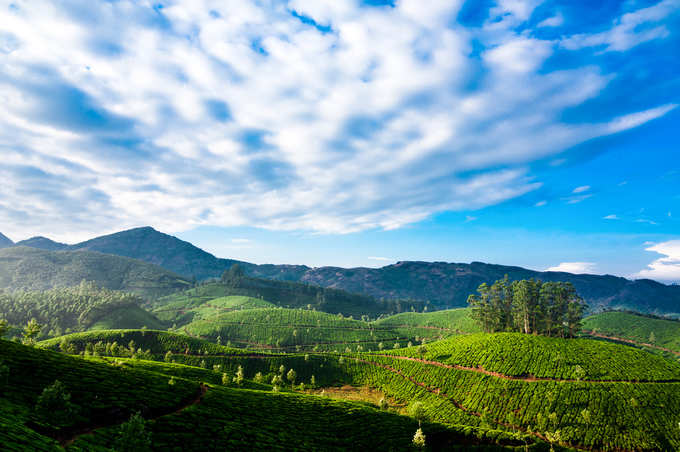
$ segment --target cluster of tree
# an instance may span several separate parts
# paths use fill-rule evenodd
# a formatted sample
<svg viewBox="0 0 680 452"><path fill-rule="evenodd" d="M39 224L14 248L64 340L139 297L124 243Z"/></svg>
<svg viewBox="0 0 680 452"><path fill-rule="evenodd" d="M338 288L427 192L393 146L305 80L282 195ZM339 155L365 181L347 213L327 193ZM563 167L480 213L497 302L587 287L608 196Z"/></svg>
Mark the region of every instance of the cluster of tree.
<svg viewBox="0 0 680 452"><path fill-rule="evenodd" d="M478 289L479 295L472 294L468 298L468 302L472 309L472 315L485 332L521 332L527 334L538 334L550 336L573 337L580 329L580 322L587 307L583 299L579 296L571 283L565 282L544 282L532 279L511 282L506 274L504 279L498 280L490 286L484 282Z"/></svg>
<svg viewBox="0 0 680 452"><path fill-rule="evenodd" d="M41 291L0 291L0 313L9 324L17 326L24 325L33 319L45 327L37 334L38 338L48 336L58 336L66 333L84 331L101 317L114 310L143 303L143 299L134 294L99 288L92 282L81 282L79 286Z"/></svg>

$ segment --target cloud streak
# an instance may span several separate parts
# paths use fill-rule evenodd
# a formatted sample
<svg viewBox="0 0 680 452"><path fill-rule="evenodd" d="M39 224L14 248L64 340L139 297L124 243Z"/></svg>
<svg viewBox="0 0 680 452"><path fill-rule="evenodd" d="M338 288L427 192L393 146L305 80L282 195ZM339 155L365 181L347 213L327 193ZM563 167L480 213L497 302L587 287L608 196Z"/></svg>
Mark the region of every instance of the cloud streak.
<svg viewBox="0 0 680 452"><path fill-rule="evenodd" d="M635 41L630 24L663 20L656 10L620 18L606 36L577 37L564 43L538 38L525 26L538 2L497 2L482 26L467 28L456 22L461 2L433 2L425 8L414 0L401 0L392 7L363 7L354 2L306 1L264 3L246 0L227 5L208 1L177 1L160 6L123 0L88 5L86 14L77 2L54 3L39 1L0 6L0 103L0 151L3 155L0 221L11 235L40 234L48 223L55 239L74 241L94 233L150 223L171 233L202 225L246 225L281 230L345 233L377 228L393 230L443 211L477 209L523 195L542 186L529 169L534 162L554 156L585 140L626 130L667 114L675 105L654 106L616 118L603 116L591 122L563 123L560 118L563 112L598 96L612 78L597 67L595 56L577 68L544 69L557 47L584 48L599 40L622 52ZM555 27L562 25L561 15L538 26Z"/></svg>

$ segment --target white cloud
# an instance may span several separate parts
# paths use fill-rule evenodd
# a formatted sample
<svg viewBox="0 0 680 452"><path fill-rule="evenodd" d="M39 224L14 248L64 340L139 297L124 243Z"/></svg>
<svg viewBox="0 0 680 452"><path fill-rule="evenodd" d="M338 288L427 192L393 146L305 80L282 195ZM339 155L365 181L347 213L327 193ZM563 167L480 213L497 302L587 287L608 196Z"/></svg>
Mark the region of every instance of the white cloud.
<svg viewBox="0 0 680 452"><path fill-rule="evenodd" d="M617 220L621 219L616 215L614 214L610 214L604 217L603 218L603 219L608 220Z"/></svg>
<svg viewBox="0 0 680 452"><path fill-rule="evenodd" d="M546 200L542 200L538 202L535 205L535 207L541 207L547 205L547 201Z"/></svg>
<svg viewBox="0 0 680 452"><path fill-rule="evenodd" d="M596 264L591 262L563 262L556 266L548 268L544 271L560 272L564 272L578 274L582 274L587 273L591 274L595 272L596 268Z"/></svg>
<svg viewBox="0 0 680 452"><path fill-rule="evenodd" d="M564 19L563 14L559 13L554 16L547 18L539 23L536 27L556 27L560 26L564 23Z"/></svg>
<svg viewBox="0 0 680 452"><path fill-rule="evenodd" d="M636 219L635 222L639 223L643 223L653 225L657 225L658 223L652 220L646 219Z"/></svg>
<svg viewBox="0 0 680 452"><path fill-rule="evenodd" d="M654 252L664 256L651 262L647 268L642 270L634 276L640 278L646 278L669 282L676 281L680 281L680 240L672 240L655 244L646 248L647 251Z"/></svg>
<svg viewBox="0 0 680 452"><path fill-rule="evenodd" d="M395 259L384 257L369 256L368 258L369 260L384 261L392 261Z"/></svg>
<svg viewBox="0 0 680 452"><path fill-rule="evenodd" d="M174 233L201 225L235 226L246 225L273 229L344 233L374 228L395 229L445 210L474 210L520 196L541 186L528 169L535 160L558 158L561 152L589 139L634 127L667 113L673 106L661 106L615 119L599 118L597 123L562 123L561 113L597 96L612 78L593 65L558 71L541 70L557 44L514 28L528 20L540 1L502 0L491 10L489 22L474 30L451 24L462 2L438 1L425 8L416 0L400 1L395 8L359 8L356 2L295 0L287 6L316 21L321 30L294 17L283 2L240 1L227 3L202 0L173 2L156 11L147 2L123 1L89 4L87 14L67 3L25 2L0 10L0 140L2 192L0 218L4 233L14 236L45 234L64 241L76 241L95 234L146 224ZM469 56L479 41L484 48L477 57Z"/></svg>
<svg viewBox="0 0 680 452"><path fill-rule="evenodd" d="M602 32L590 34L579 34L567 37L561 43L564 48L572 50L588 47L602 46L608 51L625 51L642 43L653 40L667 37L671 33L664 24L657 23L662 20L676 14L680 11L680 0L663 0L655 5L628 13L615 20L611 28Z"/></svg>
<svg viewBox="0 0 680 452"><path fill-rule="evenodd" d="M478 219L478 217L474 216L467 215L465 221L466 222L470 222L474 221Z"/></svg>
<svg viewBox="0 0 680 452"><path fill-rule="evenodd" d="M591 188L589 185L584 185L586 186L580 186L573 189L572 193L581 193L587 191Z"/></svg>

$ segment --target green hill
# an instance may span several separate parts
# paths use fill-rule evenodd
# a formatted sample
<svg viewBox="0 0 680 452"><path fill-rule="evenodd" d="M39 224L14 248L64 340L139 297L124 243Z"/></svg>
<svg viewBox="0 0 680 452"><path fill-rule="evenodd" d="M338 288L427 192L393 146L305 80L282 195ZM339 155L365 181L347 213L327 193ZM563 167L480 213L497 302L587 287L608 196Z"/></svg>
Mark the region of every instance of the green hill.
<svg viewBox="0 0 680 452"><path fill-rule="evenodd" d="M240 450L245 448L259 450L346 450L351 449L408 450L418 423L413 419L363 403L344 402L316 396L264 390L272 387L245 380L240 387L230 381L227 387L218 383L220 373L194 367L148 361L108 360L97 358L85 359L0 341L0 360L3 370L0 391L0 441L5 450L59 451L65 448L72 451L105 451L129 447L130 441L143 439L147 435L140 431L131 437L122 436L121 426L137 411L144 419L142 427L148 434L154 450ZM457 427L425 422L423 426L431 450L477 449L476 444L505 442L519 446L522 441L499 431ZM63 389L52 389L55 396L41 403L38 398L45 389L54 385L58 379Z"/></svg>
<svg viewBox="0 0 680 452"><path fill-rule="evenodd" d="M154 330L126 329L118 329L114 330L97 330L71 334L42 341L37 344L38 347L55 350L65 349L69 345L73 346L72 353L84 352L90 344L93 351L102 356L129 356L131 344L136 349L150 353L154 359L163 359L165 354L169 352L176 354L201 355L205 354L214 355L223 355L246 354L250 352L216 344L211 342L176 333ZM115 342L120 348L116 354L116 347L112 350L111 346Z"/></svg>
<svg viewBox="0 0 680 452"><path fill-rule="evenodd" d="M377 349L380 343L391 348L397 342L403 346L414 337L402 336L390 328L378 328L367 322L341 317L331 314L316 311L297 309L273 308L275 309L253 309L229 312L210 317L203 320L196 320L182 327L182 331L194 336L206 338L214 342L219 336L223 343L229 342L235 346L268 350L344 350L348 347L355 350L360 346L364 349Z"/></svg>
<svg viewBox="0 0 680 452"><path fill-rule="evenodd" d="M617 339L624 341L630 341L637 345L664 350L676 354L680 354L680 321L649 317L626 312L605 312L588 317L583 320L583 329L585 333Z"/></svg>
<svg viewBox="0 0 680 452"><path fill-rule="evenodd" d="M457 334L475 333L481 331L480 327L470 316L470 308L458 308L448 310L420 313L407 312L394 315L372 322L376 327L389 328L403 334L414 337L418 336L427 338L434 337L445 337Z"/></svg>
<svg viewBox="0 0 680 452"><path fill-rule="evenodd" d="M165 328L164 324L153 315L140 307L143 300L138 295L98 288L91 283L82 283L73 287L30 292L20 291L9 292L0 290L0 318L4 318L11 325L22 327L33 318L43 327L39 337L58 336L65 333L91 329L114 328Z"/></svg>
<svg viewBox="0 0 680 452"><path fill-rule="evenodd" d="M214 299L236 296L265 300L271 305L289 308L310 308L329 313L348 315L358 318L365 316L377 317L381 315L399 312L413 308L422 309L423 303L404 303L396 301L383 301L361 295L333 289L329 289L303 284L242 276L229 281L219 281L202 284L196 287L154 301L149 307L165 320L181 325L192 321L197 312L195 308L213 303ZM255 306L256 302L251 300L250 306Z"/></svg>
<svg viewBox="0 0 680 452"><path fill-rule="evenodd" d="M377 354L358 355L359 363L354 363L359 382L379 387L392 397L403 400L422 399L430 419L446 422L493 426L530 432L588 450L676 450L680 449L679 411L675 408L680 406L680 364L633 348L601 341L536 337L510 333L461 336L426 345L424 349L414 348Z"/></svg>
<svg viewBox="0 0 680 452"><path fill-rule="evenodd" d="M165 295L190 286L188 280L157 266L133 259L87 251L50 251L27 247L12 247L0 249L0 288L10 289L45 290L57 287L77 286L81 281L93 281L98 287L133 292L146 296L156 296Z"/></svg>

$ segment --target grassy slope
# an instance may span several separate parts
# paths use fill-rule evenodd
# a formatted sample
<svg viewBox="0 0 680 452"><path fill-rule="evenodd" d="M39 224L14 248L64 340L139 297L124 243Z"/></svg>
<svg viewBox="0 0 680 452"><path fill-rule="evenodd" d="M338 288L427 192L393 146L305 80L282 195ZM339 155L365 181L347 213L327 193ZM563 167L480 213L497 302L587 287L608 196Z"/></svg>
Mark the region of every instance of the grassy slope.
<svg viewBox="0 0 680 452"><path fill-rule="evenodd" d="M186 287L190 284L183 278L158 266L129 258L87 251L50 251L27 247L13 247L0 250L0 287L12 289L46 290L55 287L66 287L78 285L83 280L95 282L98 286L116 290L125 290L148 296L164 295Z"/></svg>
<svg viewBox="0 0 680 452"><path fill-rule="evenodd" d="M72 428L89 426L93 421L111 425L96 430L94 434L79 437L69 450L105 451L113 446L117 433L117 423L139 409L149 419L155 450L234 450L243 448L289 450L346 450L350 448L386 450L407 450L417 423L413 419L377 409L363 403L342 402L315 396L272 392L211 385L199 403L195 403L199 393L199 381L215 382L216 372L173 364L114 360L107 364L101 360L77 358L7 342L0 342L0 358L10 369L8 381L3 384L0 400L0 442L5 450L61 450L49 437L68 437L63 426L59 429L45 424L31 409L42 389L58 378L72 395L72 402L77 406L78 414L67 421ZM426 422L423 427L429 437L430 444L449 449L454 445L476 440L474 436L482 436L475 430L460 430ZM488 438L510 437L499 432L488 432ZM262 388L267 386L248 383L245 387Z"/></svg>
<svg viewBox="0 0 680 452"><path fill-rule="evenodd" d="M680 353L680 322L676 321L651 318L624 312L607 312L587 317L583 322L583 329L607 336L626 339L642 344L648 344L668 349L674 352ZM650 337L653 332L655 340L651 344Z"/></svg>
<svg viewBox="0 0 680 452"><path fill-rule="evenodd" d="M479 334L455 337L426 345L424 355L418 347L389 352L396 355L414 357L448 364L469 367L480 367L486 370L512 376L531 376L542 378L601 380L657 380L680 379L680 364L630 347L587 339L574 339L568 340L515 333L495 333L493 334Z"/></svg>
<svg viewBox="0 0 680 452"><path fill-rule="evenodd" d="M492 335L477 335L458 337L427 345L424 358L521 376L528 374L561 379L574 377L577 364L584 369L584 381L529 381L504 379L477 371L455 369L397 358L389 355L419 355L417 348L393 351L380 355L362 355L361 359L374 363L371 371L361 368L356 371L367 383L381 388L392 397L404 400L422 397L431 418L441 421L477 425L485 423L512 425L537 432L560 432L562 438L571 444L605 450L677 450L680 446L680 432L677 427L680 415L680 383L635 383L637 379L664 380L670 378L680 380L680 365L629 347L597 341L541 338L504 333ZM588 378L599 379L627 379L631 382L589 382ZM423 384L428 390L412 382Z"/></svg>
<svg viewBox="0 0 680 452"><path fill-rule="evenodd" d="M154 355L163 355L168 351L179 354L197 355L207 353L211 355L222 355L243 354L248 352L241 349L230 348L182 334L163 331L145 330L105 330L101 331L90 331L82 333L76 333L40 342L37 347L58 350L62 341L73 344L78 352L83 351L87 343L96 344L97 342L110 343L116 342L120 345L127 347L132 340L136 347L149 351Z"/></svg>
<svg viewBox="0 0 680 452"><path fill-rule="evenodd" d="M155 329L163 329L165 325L152 314L138 306L130 306L114 310L110 312L105 316L90 326L89 330L127 329L138 329L144 327Z"/></svg>
<svg viewBox="0 0 680 452"><path fill-rule="evenodd" d="M182 292L170 295L154 302L152 306L153 310L165 311L169 315L168 319L179 324L185 323L192 318L184 315L183 310L194 308L210 300L221 297L234 296L243 296L266 300L275 305L288 308L313 308L320 311L336 314L340 313L357 317L368 315L375 317L381 314L398 312L397 302L379 300L363 295L305 284L256 278L244 277L230 285L219 282L208 283ZM414 303L415 307L420 307L423 303ZM408 309L410 305L404 304L404 309ZM175 313L172 318L173 309Z"/></svg>

